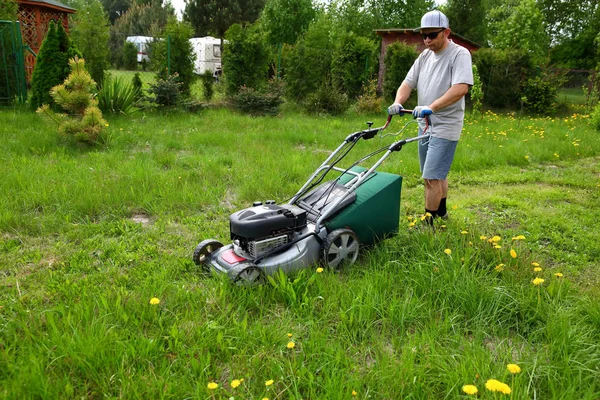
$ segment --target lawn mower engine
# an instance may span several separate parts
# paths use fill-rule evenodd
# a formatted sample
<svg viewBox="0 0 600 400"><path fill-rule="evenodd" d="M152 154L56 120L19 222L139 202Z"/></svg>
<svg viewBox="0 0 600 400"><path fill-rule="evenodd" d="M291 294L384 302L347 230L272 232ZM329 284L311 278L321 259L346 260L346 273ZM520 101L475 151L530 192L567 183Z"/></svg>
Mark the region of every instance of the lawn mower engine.
<svg viewBox="0 0 600 400"><path fill-rule="evenodd" d="M235 213L230 216L230 236L233 242L234 251L238 256L250 259L255 259L269 253L274 249L284 245L292 241L294 236L299 234L306 227L307 219L306 211L296 206L288 204L278 205L273 201L269 200L264 203L256 202L252 207L244 209Z"/></svg>

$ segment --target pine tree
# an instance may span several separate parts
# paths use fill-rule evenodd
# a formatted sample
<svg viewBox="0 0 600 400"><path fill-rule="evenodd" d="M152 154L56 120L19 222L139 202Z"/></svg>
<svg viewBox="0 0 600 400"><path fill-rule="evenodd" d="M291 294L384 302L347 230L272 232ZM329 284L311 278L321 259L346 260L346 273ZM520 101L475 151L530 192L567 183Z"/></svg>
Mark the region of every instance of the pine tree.
<svg viewBox="0 0 600 400"><path fill-rule="evenodd" d="M58 124L59 133L74 137L77 141L87 143L95 143L106 123L98 106L98 102L94 97L96 83L87 71L83 59L76 57L68 62L71 72L63 84L57 85L50 90L50 94L55 103L67 112L66 114L59 114L52 111L49 105L45 104L37 110L38 114L43 115Z"/></svg>

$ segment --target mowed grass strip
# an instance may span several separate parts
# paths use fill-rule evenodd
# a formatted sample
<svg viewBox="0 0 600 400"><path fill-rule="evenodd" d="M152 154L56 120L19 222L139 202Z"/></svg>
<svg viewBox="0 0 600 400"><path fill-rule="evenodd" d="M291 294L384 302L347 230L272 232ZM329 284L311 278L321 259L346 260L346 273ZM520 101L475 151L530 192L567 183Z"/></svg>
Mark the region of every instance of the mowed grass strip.
<svg viewBox="0 0 600 400"><path fill-rule="evenodd" d="M532 118L492 114L468 117L451 177L450 220L438 224L435 234L421 226L423 196L414 143L391 157L380 169L404 175L399 235L365 251L355 267L339 272L307 270L294 277L276 276L264 287L236 287L222 277L203 275L191 261L192 249L202 239L215 238L228 243L228 215L258 200L290 198L321 161L351 132L365 128L365 119L382 125L383 115L317 118L294 113L276 118L252 118L221 110L208 110L198 114L142 114L110 120L101 146L87 149L70 144L32 113L4 110L0 111L1 196L0 201L0 394L7 398L121 397L126 398L353 398L460 398L463 385L476 385L481 399L499 396L484 387L489 378L508 384L514 398L598 399L600 391L600 313L598 283L597 209L600 178L600 140L583 115L554 118ZM395 140L388 137L359 143L347 163ZM409 118L394 120L390 131L398 131ZM522 371L512 375L506 365L515 363ZM417 133L412 124L402 137Z"/></svg>

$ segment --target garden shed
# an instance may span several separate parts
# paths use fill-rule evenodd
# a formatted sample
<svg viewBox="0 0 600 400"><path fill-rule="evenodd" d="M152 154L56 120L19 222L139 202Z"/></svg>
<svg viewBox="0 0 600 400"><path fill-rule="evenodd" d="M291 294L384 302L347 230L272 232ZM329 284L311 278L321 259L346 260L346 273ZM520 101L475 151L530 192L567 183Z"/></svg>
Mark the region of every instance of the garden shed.
<svg viewBox="0 0 600 400"><path fill-rule="evenodd" d="M376 30L375 32L382 37L379 63L378 86L378 91L381 91L385 72L385 65L384 63L387 45L397 42L404 42L405 44L415 46L418 52L422 52L425 48L420 32L414 32L414 28L400 28L398 29L386 29ZM450 39L454 42L466 48L472 53L480 48L480 45L464 37L453 32L451 32Z"/></svg>
<svg viewBox="0 0 600 400"><path fill-rule="evenodd" d="M75 12L76 10L55 0L17 0L19 7L19 19L21 26L23 41L37 54L45 37L50 21L60 22L68 33L68 15ZM35 57L31 54L27 53L25 59L25 64L27 80L29 81L35 65Z"/></svg>

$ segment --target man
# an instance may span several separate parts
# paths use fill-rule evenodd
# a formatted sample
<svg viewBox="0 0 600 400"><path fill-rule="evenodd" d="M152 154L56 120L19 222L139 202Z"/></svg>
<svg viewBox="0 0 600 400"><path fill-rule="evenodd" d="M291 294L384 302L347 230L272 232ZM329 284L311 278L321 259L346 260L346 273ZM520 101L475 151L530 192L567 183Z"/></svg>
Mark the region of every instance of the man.
<svg viewBox="0 0 600 400"><path fill-rule="evenodd" d="M465 102L464 98L473 82L471 54L467 49L449 40L450 31L448 18L438 10L428 12L421 18L421 26L414 31L420 32L426 47L414 63L398 90L394 103L387 109L390 115L401 114L402 105L409 97L412 90L416 89L418 93L418 105L413 112L414 118L424 118L429 116L432 124L431 136L428 142L420 142L419 149L420 166L425 186L425 211L428 223L432 225L435 217L447 218L446 200L448 189L447 176L453 160L456 147L463 127Z"/></svg>

